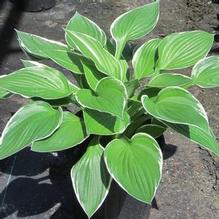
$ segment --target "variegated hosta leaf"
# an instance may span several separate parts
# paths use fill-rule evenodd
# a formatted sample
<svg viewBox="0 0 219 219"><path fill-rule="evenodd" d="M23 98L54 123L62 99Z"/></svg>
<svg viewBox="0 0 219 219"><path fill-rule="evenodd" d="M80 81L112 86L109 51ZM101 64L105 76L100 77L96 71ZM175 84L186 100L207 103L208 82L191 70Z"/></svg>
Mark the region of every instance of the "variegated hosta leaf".
<svg viewBox="0 0 219 219"><path fill-rule="evenodd" d="M153 74L155 69L156 55L157 50L158 46L161 41L161 39L153 39L145 43L140 47L138 48L133 57L132 63L134 70L134 76L136 79L140 79L151 75Z"/></svg>
<svg viewBox="0 0 219 219"><path fill-rule="evenodd" d="M145 203L149 203L150 204L154 197L161 178L163 161L162 154L158 144L155 139L148 135L143 133L138 133L130 139L124 138L116 139L110 142L107 146L104 153L105 160L107 168L111 175L115 180L124 190L135 198Z"/></svg>
<svg viewBox="0 0 219 219"><path fill-rule="evenodd" d="M66 27L66 30L70 31L74 31L82 33L90 36L94 38L99 42L100 42L102 46L105 46L106 44L107 39L105 34L103 30L95 23L86 17L81 15L77 12L76 12L74 16L71 18ZM67 43L70 42L69 45L72 46L71 37L66 32L66 41ZM76 49L76 46L75 47Z"/></svg>
<svg viewBox="0 0 219 219"><path fill-rule="evenodd" d="M32 151L41 152L52 152L64 150L70 148L79 144L87 138L87 136L84 123L80 118L70 112L64 112L63 115L63 120L60 126L52 135L45 139L39 140L41 141L36 141L32 144L31 149Z"/></svg>
<svg viewBox="0 0 219 219"><path fill-rule="evenodd" d="M56 45L59 43L52 41L52 42L44 38L28 33L16 30L17 35L20 46L23 49L30 54L39 58L46 59L50 58L36 45L34 40L32 39L34 38L38 38L36 39L41 40L47 42L47 45L50 42L55 44Z"/></svg>
<svg viewBox="0 0 219 219"><path fill-rule="evenodd" d="M108 193L111 182L111 178L106 168L105 164L103 160L103 156L104 148L98 143L97 139L93 139L90 143L85 153L79 161L72 167L71 174L72 181L74 190L77 198L81 206L86 213L89 218L97 211L102 204L106 197Z"/></svg>
<svg viewBox="0 0 219 219"><path fill-rule="evenodd" d="M209 127L207 115L203 107L199 101L190 93L183 88L175 87L167 87L160 91L155 100L156 101L152 101L147 95L142 96L142 103L145 109L148 113L156 118L169 122L178 124L193 125L200 128L205 131L209 131Z"/></svg>
<svg viewBox="0 0 219 219"><path fill-rule="evenodd" d="M25 106L18 110L8 122L2 134L0 141L0 159L3 159L12 155L21 150L30 144L34 141L42 139L47 137L53 133L60 125L62 121L62 113L61 108L58 110L54 109L48 104L44 102L35 102Z"/></svg>
<svg viewBox="0 0 219 219"><path fill-rule="evenodd" d="M73 93L72 87L70 86L68 81L62 73L55 69L45 65L30 67L21 69L10 74L9 75L0 77L0 87L5 89L13 93L16 93L24 96L31 97L40 97L46 99L57 99L65 97Z"/></svg>
<svg viewBox="0 0 219 219"><path fill-rule="evenodd" d="M94 65L91 64L84 60L80 63L83 63L83 69L84 75L75 75L75 79L77 77L78 80L80 76L80 82L77 80L77 81L80 86L82 81L86 79L86 84L87 82L91 89L95 90L96 87L98 82L102 79L105 75L101 73L96 69ZM33 66L46 67L43 64L35 61L27 60L22 60L23 65L26 67L35 67ZM78 87L70 82L69 81L69 85L72 90L73 94L75 94L79 89L79 87ZM84 87L83 85L82 87Z"/></svg>
<svg viewBox="0 0 219 219"><path fill-rule="evenodd" d="M175 87L169 87L163 89L153 101L146 96L142 96L142 103L147 112L154 117L159 120L164 121L164 123L178 132L207 149L218 155L219 153L219 147L216 141L216 139L212 131L209 126L207 116L200 102L187 91L181 88Z"/></svg>
<svg viewBox="0 0 219 219"><path fill-rule="evenodd" d="M162 88L170 86L181 86L181 87L190 85L191 83L192 85L192 79L189 77L181 74L171 73L164 73L160 74L151 79L147 85L147 86L151 87L155 87Z"/></svg>
<svg viewBox="0 0 219 219"><path fill-rule="evenodd" d="M97 85L95 92L95 94L93 94L91 90L87 89L80 89L76 94L76 98L79 104L84 107L90 109L96 110L102 112L110 113L111 115L120 117L122 119L124 115L124 112L127 100L127 92L125 87L121 81L111 78L107 77L102 79L101 79Z"/></svg>
<svg viewBox="0 0 219 219"><path fill-rule="evenodd" d="M27 52L34 56L36 56L40 58L49 59L53 60L54 62L63 67L77 74L82 74L83 72L83 66L81 62L81 57L78 55L71 52L65 44L52 40L48 40L48 39L31 34L19 31L17 31L18 39L22 48Z"/></svg>
<svg viewBox="0 0 219 219"><path fill-rule="evenodd" d="M177 132L183 135L188 138L192 141L200 145L204 148L212 152L218 156L219 156L219 145L213 132L209 127L209 129L208 133L199 128L195 126L189 125L176 124L172 123L165 122L165 124Z"/></svg>
<svg viewBox="0 0 219 219"><path fill-rule="evenodd" d="M83 113L87 132L88 134L105 135L109 135L118 134L124 132L124 131L130 123L130 119L128 114L125 111L124 116L121 120L119 117L113 116L108 113L99 112L95 110L85 109Z"/></svg>
<svg viewBox="0 0 219 219"><path fill-rule="evenodd" d="M125 13L120 16L112 23L110 31L111 31L111 34L116 42L116 57L119 59L121 55L125 45L127 41L139 39L149 33L156 26L159 16L159 0L155 1L155 2L136 8Z"/></svg>
<svg viewBox="0 0 219 219"><path fill-rule="evenodd" d="M114 58L97 40L87 35L80 33L72 31L66 31L69 36L69 38L72 40L68 43L73 46L76 45L78 50L86 57L90 59L94 62L96 66L99 71L108 75L112 77L114 77L121 80L122 78L121 71L122 67L119 61Z"/></svg>
<svg viewBox="0 0 219 219"><path fill-rule="evenodd" d="M21 60L25 68L32 67L47 68L54 70L52 69L54 68L51 68L39 62L30 60ZM74 94L79 90L79 86L78 88L75 84L73 84L69 81L68 80L69 87L71 91L72 94Z"/></svg>
<svg viewBox="0 0 219 219"><path fill-rule="evenodd" d="M193 83L203 88L210 88L219 86L219 57L217 56L212 56L204 59L203 59L196 64L193 69L192 72Z"/></svg>
<svg viewBox="0 0 219 219"><path fill-rule="evenodd" d="M158 60L158 68L163 70L167 70L178 69L189 67L193 65L198 61L207 55L213 44L214 35L203 31L190 31L188 32L174 33L164 38L159 45L158 50L159 59Z"/></svg>
<svg viewBox="0 0 219 219"><path fill-rule="evenodd" d="M35 67L46 68L49 67L39 62L30 60L21 60L25 68L31 67ZM79 86L78 88L75 84L73 84L69 81L68 80L69 87L71 91L72 94L74 94L79 90ZM52 101L56 102L55 101L59 102L59 100L60 100L61 103L63 98L61 99L55 100L51 100L52 103ZM68 99L70 98L68 97L66 97L66 102L67 100ZM52 105L54 106L53 103Z"/></svg>

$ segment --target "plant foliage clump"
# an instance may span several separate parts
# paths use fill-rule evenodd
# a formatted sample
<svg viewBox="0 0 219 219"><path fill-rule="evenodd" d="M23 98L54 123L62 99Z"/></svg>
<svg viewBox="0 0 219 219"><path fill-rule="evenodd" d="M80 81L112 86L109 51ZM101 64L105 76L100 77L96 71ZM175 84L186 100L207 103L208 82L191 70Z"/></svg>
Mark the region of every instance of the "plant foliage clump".
<svg viewBox="0 0 219 219"><path fill-rule="evenodd" d="M0 159L6 158L28 146L35 152L52 152L64 150L80 145L85 139L90 138L86 151L78 162L72 167L71 176L73 187L79 202L87 215L91 217L102 204L108 193L113 178L124 190L135 198L145 203L150 203L153 199L161 178L163 158L161 150L156 139L163 134L168 127L189 138L196 143L219 156L219 146L209 124L206 112L201 104L187 89L193 86L204 88L211 88L219 86L219 57L215 56L206 57L213 44L214 35L203 31L191 31L171 34L162 39L158 38L147 41L134 52L131 62L124 52L127 42L142 38L154 29L158 21L159 13L159 1L155 1L149 4L131 10L117 18L112 24L110 30L114 43L108 40L103 30L92 21L78 13L74 15L65 28L65 44L20 31L16 31L21 48L26 52L40 61L23 60L24 68L0 77L0 95L2 99L17 94L29 99L29 103L16 112L8 122L2 134L0 145ZM72 73L76 79L74 83L58 70L42 63L41 60L51 60ZM178 73L178 69L188 68L193 66L191 76L186 76ZM81 116L68 110L68 106L74 104L80 108ZM140 89L140 82L146 78L148 82Z"/></svg>

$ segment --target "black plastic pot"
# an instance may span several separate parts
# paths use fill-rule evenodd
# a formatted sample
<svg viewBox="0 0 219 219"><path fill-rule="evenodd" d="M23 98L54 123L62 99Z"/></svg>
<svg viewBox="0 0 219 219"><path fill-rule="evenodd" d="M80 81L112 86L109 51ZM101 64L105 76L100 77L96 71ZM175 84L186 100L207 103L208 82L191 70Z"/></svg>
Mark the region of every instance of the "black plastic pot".
<svg viewBox="0 0 219 219"><path fill-rule="evenodd" d="M16 6L22 10L31 12L35 12L49 9L55 6L56 3L55 0L12 0L10 1L17 5Z"/></svg>
<svg viewBox="0 0 219 219"><path fill-rule="evenodd" d="M212 3L219 4L219 0L212 0Z"/></svg>
<svg viewBox="0 0 219 219"><path fill-rule="evenodd" d="M113 181L111 185L110 191L106 200L103 206L104 209L103 214L103 219L145 219L149 218L150 210L151 206L138 201L131 196L127 194L124 190L121 189L115 181ZM92 219L96 219L98 218L94 218Z"/></svg>

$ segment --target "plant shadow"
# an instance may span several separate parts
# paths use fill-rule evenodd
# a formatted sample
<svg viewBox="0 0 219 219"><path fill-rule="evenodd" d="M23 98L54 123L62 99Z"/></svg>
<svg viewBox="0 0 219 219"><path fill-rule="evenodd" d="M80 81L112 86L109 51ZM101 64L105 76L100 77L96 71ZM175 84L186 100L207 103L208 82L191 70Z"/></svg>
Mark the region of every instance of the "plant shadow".
<svg viewBox="0 0 219 219"><path fill-rule="evenodd" d="M166 144L164 149L163 152L163 158L164 160L168 159L173 156L176 152L177 150L177 146L172 144Z"/></svg>
<svg viewBox="0 0 219 219"><path fill-rule="evenodd" d="M57 156L50 154L39 154L39 156L27 149L12 158L17 162L12 162L13 170L7 170L8 174L1 175L2 180L1 181L1 187L5 187L0 195L0 218L5 218L15 213L17 217L22 217L35 216L38 218L46 217L47 218L67 218L87 219L77 200L73 190L70 175L70 168L77 162L78 158L74 156L74 154L77 150L70 149L68 153L73 154L72 158L69 160L69 155L64 151ZM11 160L6 161L7 166ZM100 219L96 215L94 218ZM5 176L7 178L4 183Z"/></svg>

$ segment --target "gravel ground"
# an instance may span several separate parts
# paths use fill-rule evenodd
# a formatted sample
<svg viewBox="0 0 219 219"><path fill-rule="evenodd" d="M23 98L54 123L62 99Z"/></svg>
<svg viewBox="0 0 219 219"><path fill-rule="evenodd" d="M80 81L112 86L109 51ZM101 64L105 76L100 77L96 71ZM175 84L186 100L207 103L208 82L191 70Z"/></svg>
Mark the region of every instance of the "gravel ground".
<svg viewBox="0 0 219 219"><path fill-rule="evenodd" d="M168 219L172 218L181 219L207 219L219 219L219 160L209 153L201 149L195 144L190 142L181 136L170 131L165 136L168 145L166 151L167 156L164 163L163 178L156 197L157 204L157 208L152 208L150 219ZM0 73L5 74L9 73L21 67L20 59L25 58L24 54L20 51L16 39L14 28L46 37L56 40L64 41L63 28L66 23L76 10L92 19L100 25L108 33L110 23L121 13L139 5L149 2L148 0L120 1L108 0L98 1L94 1L83 0L79 1L67 0L57 0L57 4L55 8L44 12L36 13L22 13L15 9L12 9L12 5L8 2L0 3ZM51 179L47 180L48 172L49 162L53 163L58 159L51 155L46 155L42 157L33 154L34 159L28 160L28 156L22 152L18 156L0 163L1 168L0 183L2 185L0 189L0 218L71 218L67 212L71 212L71 208L78 207L77 205L65 208L65 197L72 194L56 193L51 187ZM143 40L137 42L138 44L147 39L159 36L163 36L169 33L173 32L197 29L201 29L213 32L219 24L216 15L219 7L206 0L163 0L161 3L161 10L160 21L154 32L148 36ZM219 89L205 90L195 88L191 90L206 108L212 128L217 136L219 135L219 113L218 109L219 101L218 97L219 93ZM46 186L44 189L38 188L38 196L29 203L27 201L19 203L21 199L17 198L14 202L7 198L7 190L5 185L9 185L9 193L11 188L22 189L14 183L22 180L26 183L20 185L33 186L27 190L29 196L23 196L27 199L34 195L34 187L40 178ZM0 102L0 132L10 117L25 101L16 95L11 98ZM12 168L26 163L32 165L33 160L43 164L36 167L35 173L26 171L24 169L17 171ZM47 200L43 204L43 208L28 211L28 207L33 208L40 199ZM44 192L55 193L53 202L47 199ZM218 46L216 42L212 53L218 52ZM60 186L59 179L55 184ZM22 191L18 194L22 198ZM30 176L28 183L25 181ZM10 193L8 197L14 197ZM73 217L79 219L79 217Z"/></svg>

